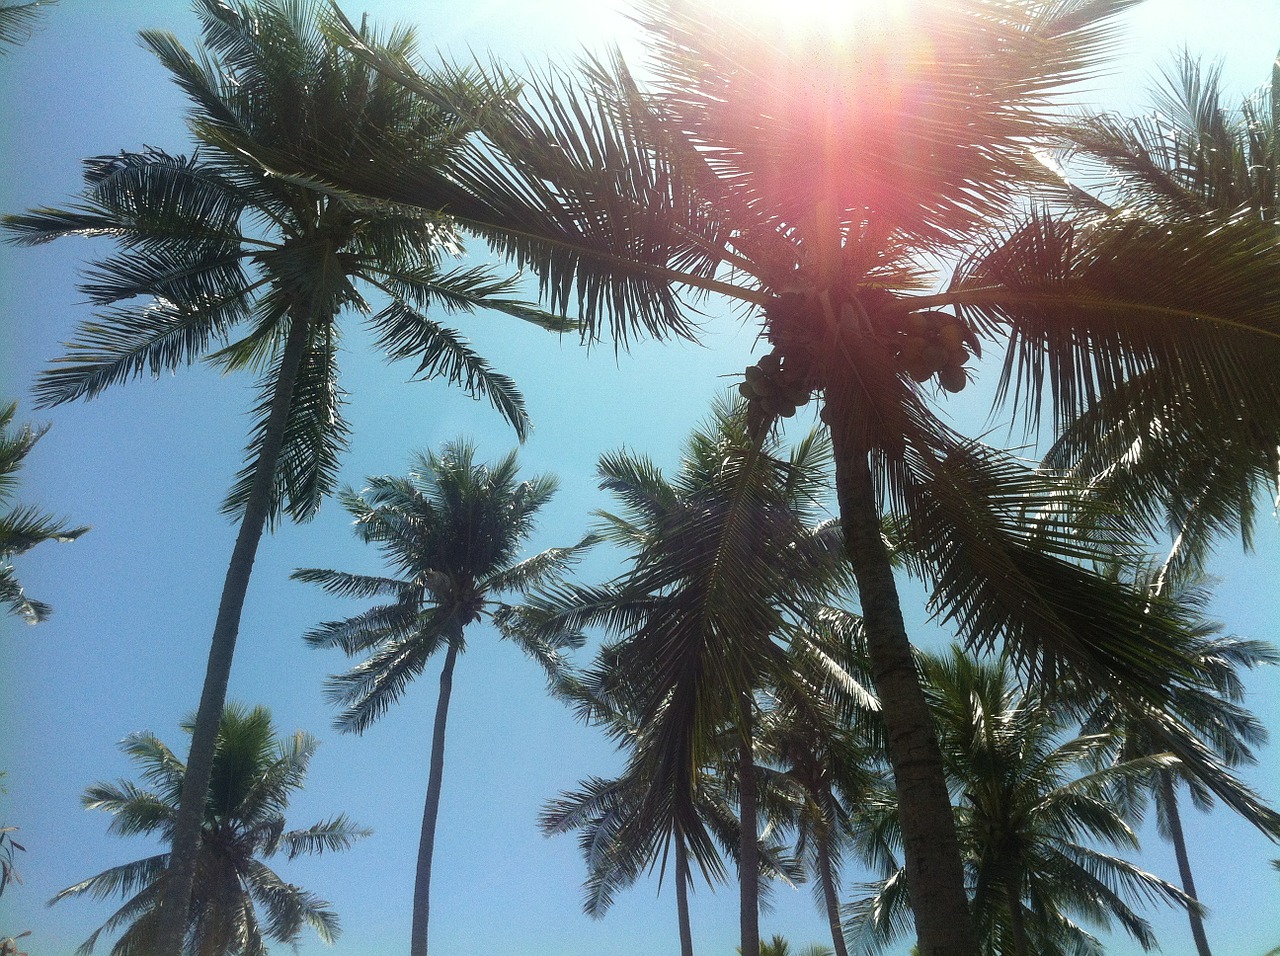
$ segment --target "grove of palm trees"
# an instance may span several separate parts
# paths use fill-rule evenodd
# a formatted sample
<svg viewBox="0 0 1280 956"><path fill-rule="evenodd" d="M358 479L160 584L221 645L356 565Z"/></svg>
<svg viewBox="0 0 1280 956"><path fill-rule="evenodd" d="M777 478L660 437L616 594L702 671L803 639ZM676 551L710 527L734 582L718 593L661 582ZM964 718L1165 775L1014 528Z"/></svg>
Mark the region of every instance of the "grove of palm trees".
<svg viewBox="0 0 1280 956"><path fill-rule="evenodd" d="M1274 861L1280 839L1276 624L1269 586L1280 570L1275 498L1280 462L1279 22L1257 2L1191 8L1174 0L916 0L791 4L689 0L344 6L315 0L152 0L121 6L20 3L0 38L6 174L0 181L3 554L0 953L226 954L633 953L1259 954L1280 944Z"/></svg>

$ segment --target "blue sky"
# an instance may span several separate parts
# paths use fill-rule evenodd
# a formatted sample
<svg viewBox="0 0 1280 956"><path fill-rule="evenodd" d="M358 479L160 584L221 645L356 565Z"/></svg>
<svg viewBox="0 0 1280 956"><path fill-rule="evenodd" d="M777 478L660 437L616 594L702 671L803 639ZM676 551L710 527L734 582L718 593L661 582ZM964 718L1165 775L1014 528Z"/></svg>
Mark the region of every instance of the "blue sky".
<svg viewBox="0 0 1280 956"><path fill-rule="evenodd" d="M0 248L0 395L21 399L20 418L53 423L24 473L21 497L95 529L73 545L45 545L20 560L18 572L31 594L55 605L54 619L36 629L0 618L0 768L9 771L0 822L21 826L23 883L0 898L0 935L32 928L32 954L67 956L113 908L83 900L43 907L56 890L149 849L105 834L108 818L79 809L79 793L93 781L133 774L115 743L144 728L186 751L176 724L197 699L214 611L234 531L217 508L241 461L252 383L197 368L116 389L93 402L34 412L28 395L33 376L90 313L73 286L85 260L109 247L71 240L41 249ZM538 668L483 626L472 636L456 677L433 893L432 949L446 953L637 956L677 950L673 897L650 882L624 894L602 923L579 914L581 864L572 838L543 839L533 822L543 801L582 777L616 767L611 748L546 697ZM340 654L306 649L298 636L317 622L360 610L286 578L299 565L377 570L376 556L351 537L345 514L330 502L312 524L283 527L262 545L242 630L230 695L270 706L281 729L306 728L324 740L290 819L299 826L343 810L376 834L347 854L281 865L286 876L333 902L346 930L333 952L374 956L404 952L435 685L432 672L361 739L337 735L319 689L325 675L344 666ZM576 541L604 500L592 476L599 453L625 445L672 466L688 428L749 359L756 329L711 302L703 346L642 343L619 357L608 343L589 351L499 316L464 317L459 323L478 349L523 387L536 430L520 454L526 472L556 472L562 481L532 547ZM0 59L0 212L63 202L78 189L80 158L150 145L181 152L188 147L181 96L135 39L138 29L163 28L194 42L195 17L176 0L62 0L29 44ZM492 458L515 444L494 412L439 383L408 383L412 368L372 360L356 330L348 336L342 374L355 436L342 473L347 482L404 469L410 453L467 434ZM1243 92L1265 81L1280 38L1278 0L1151 0L1128 16L1128 40L1112 74L1081 96L1094 107L1135 108L1146 81L1179 45L1225 62L1229 88ZM579 0L427 4L369 0L363 5L375 22L416 21L423 50L535 60L630 35L619 4ZM1194 859L1218 956L1255 956L1280 943L1280 876L1263 866L1280 851L1223 812L1190 814ZM1226 541L1212 569L1223 577L1214 610L1232 632L1276 640L1279 617L1269 587L1280 571L1280 532L1265 511L1253 556ZM698 952L729 956L737 942L736 893L698 888L693 917ZM779 889L762 928L802 944L823 939L823 924L808 889ZM1280 674L1252 679L1252 707L1280 729ZM1267 794L1280 796L1280 749L1274 748L1246 776ZM1171 913L1154 916L1167 953L1191 952L1183 920ZM957 425L972 435L986 429L985 410L971 401L957 404ZM1172 879L1173 857L1151 834L1143 864ZM946 640L917 607L909 624L923 643ZM589 560L584 573L601 577L614 567L603 552ZM308 937L300 950L309 956L326 950Z"/></svg>

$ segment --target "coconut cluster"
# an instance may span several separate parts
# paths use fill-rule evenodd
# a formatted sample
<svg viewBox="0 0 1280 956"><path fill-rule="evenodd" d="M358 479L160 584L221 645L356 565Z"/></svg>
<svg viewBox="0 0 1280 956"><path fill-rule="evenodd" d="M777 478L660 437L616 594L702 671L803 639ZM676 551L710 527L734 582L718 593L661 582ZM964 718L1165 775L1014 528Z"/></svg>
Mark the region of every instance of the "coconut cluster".
<svg viewBox="0 0 1280 956"><path fill-rule="evenodd" d="M925 311L908 314L900 321L897 330L898 349L896 357L899 369L918 382L924 382L937 374L939 386L950 392L959 392L967 385L968 377L965 366L970 354L966 344L973 341L971 332L962 320L951 314L937 311Z"/></svg>
<svg viewBox="0 0 1280 956"><path fill-rule="evenodd" d="M739 392L748 402L753 417L771 418L775 416L790 417L801 407L809 402L811 396L810 369L804 368L793 358L784 361L781 353L775 349L760 359L757 363L746 368L744 381L739 385Z"/></svg>

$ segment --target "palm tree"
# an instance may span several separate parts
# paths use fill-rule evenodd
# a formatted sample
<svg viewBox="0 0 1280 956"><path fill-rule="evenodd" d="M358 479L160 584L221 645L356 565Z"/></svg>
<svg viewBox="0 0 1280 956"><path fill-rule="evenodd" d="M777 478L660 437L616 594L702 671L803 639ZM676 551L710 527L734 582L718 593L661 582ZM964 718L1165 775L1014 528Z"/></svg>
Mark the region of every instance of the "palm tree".
<svg viewBox="0 0 1280 956"><path fill-rule="evenodd" d="M298 569L293 578L319 584L332 594L390 600L354 617L322 624L304 636L313 647L339 647L351 656L368 655L357 666L327 681L327 697L343 708L334 725L344 732L362 733L397 700L434 654L445 651L432 738L429 775L415 880L411 950L413 956L427 954L430 889L435 831L441 794L446 726L455 666L469 627L503 609L494 603L498 595L523 592L562 572L592 542L589 537L574 547L551 549L520 561L517 554L533 530L536 514L553 494L558 483L549 474L518 482L515 451L490 466L476 462L474 446L456 441L437 453L417 456L407 477L376 477L364 491L344 490L338 498L355 519L355 532L363 542L378 545L394 578L318 569ZM507 634L553 675L559 670L562 651L575 640L536 640L513 632Z"/></svg>
<svg viewBox="0 0 1280 956"><path fill-rule="evenodd" d="M266 956L265 939L295 945L308 924L324 942L332 942L339 933L338 917L322 899L282 879L264 861L283 853L287 858L343 850L368 833L340 815L302 830L286 830L284 812L294 791L301 790L317 740L302 731L278 738L267 708L248 709L231 702L222 711L211 784L203 814L194 885L184 933L184 953L193 956L216 953L231 956ZM127 736L120 748L142 768L143 786L127 780L90 786L82 797L85 808L112 813L111 832L124 836L147 834L170 840L177 821L186 768L165 744L148 732ZM175 878L166 852L113 867L57 893L50 904L81 895L99 899L122 896L127 900L76 952L91 953L102 934L125 928L111 949L112 956L143 956L157 951L168 884ZM190 720L182 725L189 734L194 726Z"/></svg>
<svg viewBox="0 0 1280 956"><path fill-rule="evenodd" d="M842 863L848 852L857 850L853 838L855 815L869 794L881 792L888 783L880 771L884 749L883 732L878 720L879 704L866 688L870 683L858 616L838 607L823 607L809 614L788 642L789 663L794 677L774 690L775 701L759 722L767 788L778 793L785 822L795 831L796 850L812 875L816 899L826 918L832 939L833 956L847 956L839 902Z"/></svg>
<svg viewBox="0 0 1280 956"><path fill-rule="evenodd" d="M914 664L880 522L886 512L900 520L919 569L935 585L934 604L972 646L1006 645L1031 673L1048 678L1062 670L1159 705L1194 669L1142 595L1121 593L1077 565L1098 555L1088 531L1048 533L1026 515L1056 508L1058 490L948 430L929 400L966 384L965 362L985 338L1009 345L998 383L999 398L1035 426L1046 403L1059 426L1090 410L1099 436L1135 402L1168 410L1169 433L1196 435L1196 461L1170 456L1173 467L1228 466L1247 450L1232 439L1245 427L1258 432L1248 448L1279 445L1280 255L1268 226L1213 214L1171 222L1116 208L1027 208L1027 189L1055 185L1032 151L1063 131L1053 94L1096 71L1113 37L1112 19L1134 0L922 0L905 8L859 7L865 21L838 35L780 11L785 23L754 21L736 4L641 0L637 16L647 39L651 88L641 87L618 54L531 78L517 96L508 82L473 86L456 108L484 127L444 163L427 166L391 149L365 170L300 164L279 150L257 150L258 161L284 178L449 212L511 258L537 271L552 309L578 305L588 336L697 335L678 292L714 293L762 314L771 348L745 383L766 420L821 394L835 452L837 492L848 558L857 582L875 683L886 723L922 954L975 953L942 761ZM425 73L369 47L349 28L346 41L378 69L432 102L456 92L457 72ZM1269 826L1278 821L1247 792L1222 796ZM933 273L939 262L961 262L939 291Z"/></svg>
<svg viewBox="0 0 1280 956"><path fill-rule="evenodd" d="M579 782L577 790L565 791L547 803L539 817L539 825L547 836L578 831L578 844L588 871L584 885L583 909L590 917L603 918L618 891L631 885L662 860L664 873L666 858L673 852L678 928L682 956L694 956L688 894L692 883L689 842L679 828L664 833L661 822L644 813L651 782L632 771L610 779L592 777ZM618 703L625 680L603 669L608 674L603 683L577 684L566 674L559 682L559 694L577 702L589 723L600 725L624 747L640 738L639 712ZM732 835L719 841L720 851L733 855L739 842L730 798L720 780L708 774L695 796L700 824L714 836ZM709 882L724 875L720 854L708 859L705 854L698 860Z"/></svg>
<svg viewBox="0 0 1280 956"><path fill-rule="evenodd" d="M618 891L635 883L643 874L659 866L665 876L667 858L673 857L676 887L677 917L682 956L694 956L689 906L692 877L689 840L679 826L647 812L652 784L636 759L647 707L629 673L621 668L616 648L603 648L591 669L583 674L566 668L554 681L556 695L571 705L587 724L600 727L626 753L629 765L622 775L609 779L590 777L547 803L539 817L539 826L548 836L578 831L578 843L587 868L582 909L592 918L604 918ZM737 732L716 735L723 751L700 769L694 801L700 824L714 841L719 852L709 857L704 853L696 859L709 884L724 877L722 858L729 857L741 863L742 829L733 811L734 795L732 781L740 751ZM801 876L778 842L760 840L758 850L760 876L793 882ZM516 618L529 610L517 609Z"/></svg>
<svg viewBox="0 0 1280 956"><path fill-rule="evenodd" d="M459 134L459 120L448 110L419 101L336 45L320 30L319 0L197 0L205 48L193 56L171 35L149 31L141 37L192 101L189 124L200 145L189 158L151 149L85 161L85 193L75 206L6 217L5 224L16 243L41 243L67 235L114 236L123 251L94 265L83 291L106 312L84 326L67 354L42 376L35 390L45 405L93 397L108 386L203 359L222 369L259 372L259 396L246 462L223 507L240 521L213 633L172 859L178 870L170 932L162 953L177 956L183 907L193 875L200 816L248 582L263 529L284 514L305 521L332 490L347 436L337 369L343 312L362 312L387 357L415 359L420 378L442 377L490 400L523 438L528 420L512 380L494 371L456 331L425 313L488 306L547 327L563 329L567 324L510 298L512 283L477 267L447 268L447 260L459 250L457 232L443 216L375 202L345 201L268 175L248 157L256 147L280 150L298 160L361 167L391 146L428 164L450 153ZM389 56L410 56L414 37L402 29L382 39L365 30L361 41ZM389 297L376 313L358 284Z"/></svg>
<svg viewBox="0 0 1280 956"><path fill-rule="evenodd" d="M1211 594L1207 579L1171 568L1180 556L1175 552L1158 568L1148 568L1138 573L1138 585L1156 596L1168 596L1184 609L1201 678L1198 685L1179 690L1175 707L1185 718L1199 745L1215 754L1225 768L1255 763L1254 748L1266 742L1268 732L1259 720L1241 706L1244 694L1241 670L1280 662L1280 653L1266 642L1219 635L1222 625L1204 616ZM1153 768L1148 776L1127 781L1124 806L1140 820L1148 797L1155 805L1158 833L1173 845L1183 892L1193 901L1198 899L1178 803L1178 789L1185 782L1197 807L1207 811L1213 803L1213 791L1199 775L1180 764ZM1157 716L1106 698L1099 700L1082 688L1088 711L1083 730L1112 738L1112 759L1122 762L1167 751L1164 729ZM1188 907L1188 917L1198 956L1211 956L1200 907Z"/></svg>
<svg viewBox="0 0 1280 956"><path fill-rule="evenodd" d="M624 684L642 732L629 745L626 778L645 782L647 790L633 819L623 826L643 835L646 861L664 857L669 840L676 842L677 888L692 881L685 856L697 862L708 877L719 877L717 858L702 808L708 770L728 750L734 765L721 771L737 790L739 817L738 851L742 949L753 956L758 952L760 845L755 739L758 689L786 676L785 657L775 640L787 625L841 582L838 530L816 521L829 446L814 432L793 446L785 460L751 438L744 407L720 403L713 408L710 424L693 430L676 477L668 480L650 460L624 451L602 455L598 468L603 487L619 499L620 513L603 512L601 535L625 548L632 569L601 587L566 585L525 601L517 622L532 634L578 633L587 626L602 626L619 638L601 653L592 682Z"/></svg>
<svg viewBox="0 0 1280 956"><path fill-rule="evenodd" d="M1172 885L1099 848L1109 845L1136 850L1138 841L1112 800L1114 786L1176 763L1170 756L1143 757L1099 770L1090 769L1111 740L1101 733L1064 739L1069 719L1064 709L1013 687L1007 662L978 662L955 648L949 656L924 659L923 670L957 804L955 811L982 952L1007 956L1102 953L1101 944L1071 919L1072 913L1101 926L1115 920L1147 950L1156 944L1148 924L1128 904L1135 898L1195 905ZM853 929L866 951L876 952L899 936L910 919L902 870L890 866L879 884L851 908ZM897 812L887 799L861 823L876 844L896 838Z"/></svg>
<svg viewBox="0 0 1280 956"><path fill-rule="evenodd" d="M32 506L14 506L0 516L0 599L10 612L33 624L46 620L52 610L48 605L27 596L9 560L46 541L71 541L87 531L87 527L73 528ZM27 455L47 430L47 426L38 428L24 426L14 434L10 430L17 408L16 402L0 407L0 507L7 506L12 498L17 484L16 474Z"/></svg>

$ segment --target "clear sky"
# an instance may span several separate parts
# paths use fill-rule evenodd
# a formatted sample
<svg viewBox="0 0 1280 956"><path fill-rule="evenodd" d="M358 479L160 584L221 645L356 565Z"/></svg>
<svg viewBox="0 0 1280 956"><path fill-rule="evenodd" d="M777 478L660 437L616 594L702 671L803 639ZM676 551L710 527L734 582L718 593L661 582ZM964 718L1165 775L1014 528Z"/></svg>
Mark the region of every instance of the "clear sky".
<svg viewBox="0 0 1280 956"><path fill-rule="evenodd" d="M89 403L34 412L28 394L34 375L90 313L73 286L85 260L109 247L66 240L37 250L0 246L0 395L21 399L20 419L53 423L28 463L20 497L94 528L74 545L44 545L19 560L18 572L31 594L56 606L53 620L36 628L0 618L0 768L8 771L0 822L21 826L23 879L0 899L0 936L29 929L32 956L67 956L115 907L82 899L44 908L54 892L107 867L152 852L143 842L107 836L108 817L81 810L78 795L92 782L134 774L115 746L130 731L150 730L186 753L177 723L197 702L214 612L234 532L217 508L241 461L252 383L194 367L158 381L140 380ZM611 748L544 695L541 672L485 627L476 628L456 675L433 889L432 942L436 954L641 956L678 950L673 897L650 882L623 894L604 922L579 914L581 864L573 838L543 839L533 824L542 802L587 775L616 769ZM299 636L313 624L362 609L286 579L299 565L377 570L376 556L351 537L345 513L330 502L314 522L264 538L243 624L230 696L271 707L281 730L308 729L324 740L289 819L301 826L343 810L376 834L343 855L281 863L282 874L334 903L346 930L334 953L378 956L406 952L412 882L436 683L433 671L361 739L333 733L320 681L345 665L341 654L308 650ZM757 329L710 302L704 347L644 343L617 358L608 343L591 351L496 316L463 317L461 325L480 351L522 385L536 428L520 455L526 472L556 472L563 482L532 546L538 548L575 541L604 500L592 476L597 455L624 444L671 466L690 425L749 359ZM0 60L0 212L64 202L78 190L80 158L148 145L184 152L183 99L135 38L139 29L164 27L194 42L197 21L181 0L61 0L30 42ZM342 366L354 438L342 472L347 482L404 469L409 453L466 434L493 458L515 443L494 412L439 383L408 383L412 368L371 360L353 321ZM1280 38L1279 0L1151 0L1132 13L1117 69L1084 95L1093 106L1136 107L1145 82L1179 45L1225 62L1229 88L1242 93L1266 81ZM632 35L619 5L582 0L489 0L452 4L367 0L374 22L416 21L424 50L536 60ZM1280 875L1264 867L1280 850L1221 810L1207 817L1189 811L1193 857L1217 956L1258 956L1280 942ZM1265 512L1254 555L1227 541L1212 569L1224 577L1213 611L1232 632L1276 640L1280 532ZM699 953L730 956L737 941L736 892L698 887L692 920ZM808 889L778 889L762 929L801 944L822 940L824 925ZM1280 731L1280 674L1251 679L1252 707ZM1192 952L1182 917L1153 914L1166 953ZM1272 798L1280 797L1280 747L1245 775ZM1143 864L1173 879L1173 855L1149 833ZM971 435L986 430L985 409L959 403L957 423ZM917 607L909 623L922 643L946 640ZM598 579L615 567L602 552L583 571ZM300 951L309 956L325 949L306 936ZM1134 947L1117 939L1108 951L1125 954Z"/></svg>

